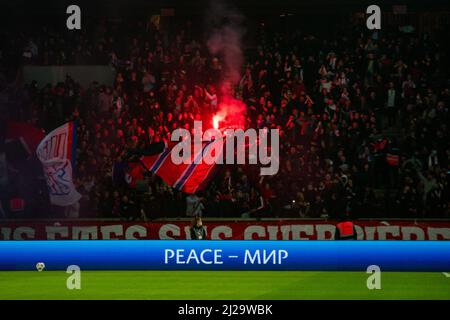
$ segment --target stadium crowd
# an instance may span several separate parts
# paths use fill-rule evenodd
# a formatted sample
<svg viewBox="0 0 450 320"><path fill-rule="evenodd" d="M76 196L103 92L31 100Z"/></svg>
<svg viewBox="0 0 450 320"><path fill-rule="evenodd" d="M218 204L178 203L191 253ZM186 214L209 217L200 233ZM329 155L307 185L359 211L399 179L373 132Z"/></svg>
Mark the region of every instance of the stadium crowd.
<svg viewBox="0 0 450 320"><path fill-rule="evenodd" d="M325 37L302 33L298 29L284 34L260 27L254 47L245 51L245 61L234 94L247 105L246 122L249 128L278 128L280 132L280 169L277 175L260 177L251 166L224 166L205 191L192 196L175 191L155 175L149 174L133 188L113 182L113 165L125 159L129 150L146 148L151 143L170 139L171 130L181 127L191 129L194 119L209 119L221 98L220 84L223 78L223 62L221 57L210 53L206 44L207 35L196 32L194 23L188 22L170 32L164 32L143 21L126 21L117 26L103 22L92 35L84 31L70 33L39 30L39 38L28 34L9 39L2 52L3 67L9 57L21 56L23 64L48 65L85 64L109 64L115 68L116 74L113 86L96 83L84 88L68 75L65 82L40 88L34 82L25 84L29 101L24 108L9 110L9 119L29 122L48 131L73 118L78 122L77 165L74 184L83 196L76 217L114 217L126 219L148 219L194 215L233 217L336 217L348 212L357 217L449 217L449 114L448 51L430 35L409 34L398 31L368 32L348 27Z"/></svg>

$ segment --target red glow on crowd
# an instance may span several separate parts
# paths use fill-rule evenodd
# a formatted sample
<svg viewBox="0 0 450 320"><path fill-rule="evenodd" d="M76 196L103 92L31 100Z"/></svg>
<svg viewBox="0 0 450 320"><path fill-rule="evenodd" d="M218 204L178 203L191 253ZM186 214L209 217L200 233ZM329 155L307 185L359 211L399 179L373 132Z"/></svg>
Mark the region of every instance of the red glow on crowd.
<svg viewBox="0 0 450 320"><path fill-rule="evenodd" d="M213 128L222 130L228 128L237 129L241 129L245 130L245 126L246 106L242 101L231 97L225 97L219 104L218 111L214 115L212 119L213 123Z"/></svg>

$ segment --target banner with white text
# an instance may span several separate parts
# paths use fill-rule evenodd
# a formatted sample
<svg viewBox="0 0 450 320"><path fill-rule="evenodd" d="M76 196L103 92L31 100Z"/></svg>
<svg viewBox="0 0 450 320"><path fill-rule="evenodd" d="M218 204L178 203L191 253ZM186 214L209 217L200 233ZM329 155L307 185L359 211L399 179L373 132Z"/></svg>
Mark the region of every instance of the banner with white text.
<svg viewBox="0 0 450 320"><path fill-rule="evenodd" d="M75 221L49 221L45 222L25 221L12 221L0 223L0 240L106 240L113 239L124 240L131 239L154 240L158 239L163 240L177 239L182 240L190 239L190 222L186 221L132 222L108 221ZM207 230L207 239L216 240L333 240L335 229L335 222L320 220L291 220L269 221L209 221L205 218L204 223ZM450 221L416 221L394 220L384 221L360 220L355 223L357 234L359 240L450 240Z"/></svg>

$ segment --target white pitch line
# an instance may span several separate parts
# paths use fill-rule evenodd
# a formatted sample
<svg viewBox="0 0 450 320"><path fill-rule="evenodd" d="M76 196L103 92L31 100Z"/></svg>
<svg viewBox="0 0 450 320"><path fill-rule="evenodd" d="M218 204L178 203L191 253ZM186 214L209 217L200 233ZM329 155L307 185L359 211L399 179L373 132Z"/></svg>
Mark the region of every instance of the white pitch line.
<svg viewBox="0 0 450 320"><path fill-rule="evenodd" d="M444 276L448 278L450 278L450 273L444 272L443 271Z"/></svg>

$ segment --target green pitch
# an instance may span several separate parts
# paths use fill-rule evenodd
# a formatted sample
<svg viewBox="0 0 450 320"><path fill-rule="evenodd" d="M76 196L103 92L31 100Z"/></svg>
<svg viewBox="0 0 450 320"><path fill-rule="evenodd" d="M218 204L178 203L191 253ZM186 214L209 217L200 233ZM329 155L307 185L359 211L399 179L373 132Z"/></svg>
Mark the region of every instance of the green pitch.
<svg viewBox="0 0 450 320"><path fill-rule="evenodd" d="M70 275L62 271L13 271L9 272L0 272L0 299L264 299L408 299L450 299L450 278L441 273L429 273L381 272L381 290L368 290L365 284L369 275L364 272L314 272L234 271L81 271L81 290L68 290L65 284Z"/></svg>

